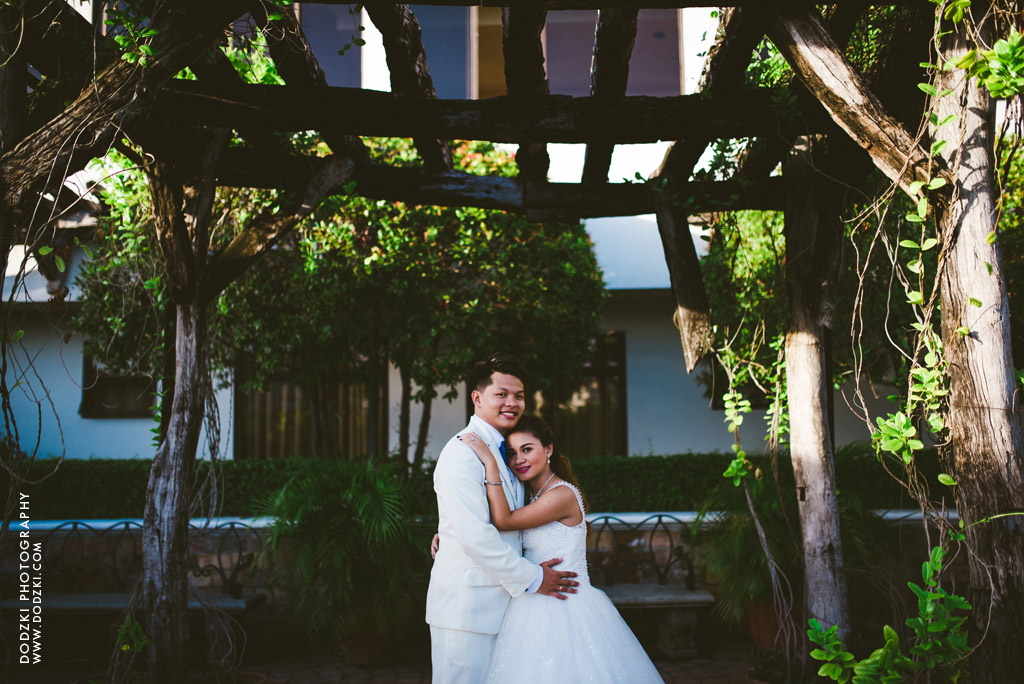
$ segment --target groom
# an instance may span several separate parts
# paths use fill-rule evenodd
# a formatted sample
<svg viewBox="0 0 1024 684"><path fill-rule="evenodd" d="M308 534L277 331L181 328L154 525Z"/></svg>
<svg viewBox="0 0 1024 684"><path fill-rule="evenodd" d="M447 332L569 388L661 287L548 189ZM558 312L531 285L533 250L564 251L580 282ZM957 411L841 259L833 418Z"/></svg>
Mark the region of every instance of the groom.
<svg viewBox="0 0 1024 684"><path fill-rule="evenodd" d="M500 532L490 524L484 468L470 447L453 437L441 451L433 474L438 506L440 544L432 569L427 596L426 621L430 626L433 684L477 684L482 681L509 599L528 591L563 599L567 598L560 592L575 593L575 573L556 571L550 567L562 561L554 558L537 566L523 558L520 531ZM505 434L516 425L525 408L525 368L515 356L495 352L485 361L474 364L470 379L474 412L466 429L458 434L473 431L485 442L502 465ZM506 465L501 468L501 486L513 510L524 505L524 488Z"/></svg>

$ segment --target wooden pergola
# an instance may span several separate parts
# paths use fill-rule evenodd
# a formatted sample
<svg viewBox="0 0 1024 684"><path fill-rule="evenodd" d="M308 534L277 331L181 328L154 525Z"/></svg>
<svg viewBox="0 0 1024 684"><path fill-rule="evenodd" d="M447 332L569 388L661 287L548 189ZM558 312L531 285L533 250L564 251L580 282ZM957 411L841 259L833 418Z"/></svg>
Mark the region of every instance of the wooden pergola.
<svg viewBox="0 0 1024 684"><path fill-rule="evenodd" d="M693 213L716 210L783 209L786 213L786 267L791 326L787 357L792 424L803 426L790 438L810 575L839 582L838 527L828 519L836 510L826 413L823 335L829 325L831 288L835 287L844 193L874 166L908 195L917 195L920 182L947 181L928 196L936 215L953 206L954 176L916 135L927 100L917 86L934 32L934 6L925 0L903 0L897 4L885 67L860 75L844 55L844 47L870 3L865 0L835 0L825 12L798 0L735 0L723 11L698 94L672 97L626 97L625 93L639 10L718 6L709 0L426 0L424 5L501 5L507 95L487 100L438 100L416 16L409 6L388 0L370 0L363 5L383 38L393 92L330 87L292 11L286 8L268 19L264 4L240 0L170 0L158 4L150 24L161 32L151 39L156 53L145 68L127 62L99 33L99 9L91 25L63 1L25 0L18 47L0 47L17 56L0 67L0 99L16 105L0 113L0 237L10 245L19 231L36 231L38 249L55 214L74 200L62 180L113 146L138 156L121 142L126 135L159 163L150 180L173 191L153 193L158 235L168 264L169 291L179 310L178 326L205 325L201 308L326 197L354 184L355 193L388 200L513 210L537 220L656 213L676 304L675 314L689 370L710 349L711 316L687 221ZM188 354L178 359L174 401L189 405L171 419L167 437L156 458L146 511L148 541L162 558L177 558L198 429L187 420L203 408L194 393L204 359L181 345ZM597 10L589 98L549 95L541 39L548 10ZM289 189L277 213L258 217L223 250L207 252L203 223L181 219L182 207L196 215L213 200L203 184ZM209 48L245 12L266 30L269 50L285 86L247 85L222 51ZM447 140L478 139L519 144L516 178L473 175L453 170ZM613 146L660 140L673 141L659 170L647 183L608 183ZM176 566L146 568L152 627L162 634L180 628L182 606L166 607L162 598L182 589ZM756 47L767 35L798 77L777 89L751 88L744 79ZM724 138L751 138L731 178L697 182L692 173L707 145ZM412 137L423 163L419 168L395 168L373 164L362 135ZM586 143L582 183L549 183L546 143ZM327 156L299 156L276 133L315 130L330 149ZM846 593L834 584L808 589L809 611L842 623L841 609L813 601ZM178 635L164 638L150 671L172 666ZM1006 491L1003 473L989 469L985 477ZM176 81L173 76L188 65L198 80ZM243 147L226 147L231 128L246 142ZM1010 492L1000 506L1019 509L1019 493ZM181 193L182 183L196 179L194 194Z"/></svg>

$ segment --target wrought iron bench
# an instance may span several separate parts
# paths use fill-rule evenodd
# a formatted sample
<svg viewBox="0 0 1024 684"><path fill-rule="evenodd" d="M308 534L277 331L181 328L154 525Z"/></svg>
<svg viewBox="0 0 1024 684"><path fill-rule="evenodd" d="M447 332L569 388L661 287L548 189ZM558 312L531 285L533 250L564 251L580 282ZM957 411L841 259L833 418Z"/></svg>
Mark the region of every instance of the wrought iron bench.
<svg viewBox="0 0 1024 684"><path fill-rule="evenodd" d="M697 589L693 557L689 545L683 542L690 536L690 524L671 514L653 514L638 520L633 516L612 515L589 516L588 563L591 581L605 592L620 611L627 615L631 612L653 612L657 625L657 646L668 657L681 658L695 655L694 635L699 609L713 605L714 599L709 592Z"/></svg>
<svg viewBox="0 0 1024 684"><path fill-rule="evenodd" d="M142 569L141 521L123 520L111 523L96 521L66 521L43 533L32 531L29 537L30 555L40 560L29 576L41 580L38 598L44 615L92 613L117 616L125 611L140 580ZM207 526L190 525L188 566L191 586L187 608L193 618L200 612L213 659L214 642L250 609L264 602L267 596L256 590L257 582L252 566L262 540L260 530L242 522L231 521ZM19 561L19 536L12 526L0 568L0 607L5 613L26 608L20 583L24 581Z"/></svg>

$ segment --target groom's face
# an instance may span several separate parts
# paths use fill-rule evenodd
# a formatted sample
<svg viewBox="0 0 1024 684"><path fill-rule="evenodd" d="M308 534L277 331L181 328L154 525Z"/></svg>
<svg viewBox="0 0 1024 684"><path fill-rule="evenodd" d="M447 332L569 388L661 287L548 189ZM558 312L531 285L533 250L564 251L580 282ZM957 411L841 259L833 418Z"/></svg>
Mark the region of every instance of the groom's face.
<svg viewBox="0 0 1024 684"><path fill-rule="evenodd" d="M496 372L491 375L491 383L483 390L474 390L472 394L475 414L504 434L515 426L525 409L525 392L523 382L515 376Z"/></svg>

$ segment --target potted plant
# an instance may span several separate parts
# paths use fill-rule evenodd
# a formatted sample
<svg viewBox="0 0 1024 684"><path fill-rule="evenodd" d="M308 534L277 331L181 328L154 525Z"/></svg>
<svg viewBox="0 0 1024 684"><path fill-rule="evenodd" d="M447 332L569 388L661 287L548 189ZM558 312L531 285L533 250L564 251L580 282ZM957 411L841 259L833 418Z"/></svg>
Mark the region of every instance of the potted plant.
<svg viewBox="0 0 1024 684"><path fill-rule="evenodd" d="M313 636L333 629L351 662L372 663L393 656L413 613L422 609L425 587L427 540L419 540L406 515L406 481L388 464L375 465L361 461L322 458L312 460L278 492L260 501L261 513L274 519L258 562L269 572L272 582L283 589Z"/></svg>
<svg viewBox="0 0 1024 684"><path fill-rule="evenodd" d="M753 642L758 649L779 648L775 641L781 627L772 605L773 594L768 564L743 489L724 479L701 506L704 514L719 513L699 534L699 547L705 569L718 583L714 612L726 622L737 626L746 621ZM857 442L837 448L835 458L840 486L838 494L844 565L850 595L862 593L878 597L880 587L891 583L890 569L883 564L892 535L883 519L862 504L884 476L869 442ZM778 465L779 479L777 484L767 460L762 463L760 478L749 478L751 497L770 550L779 570L787 579L792 593L793 609L788 617L792 622L793 633L801 637L806 628L801 609L803 590L802 546L796 491L788 457L780 457ZM868 460L874 469L869 471L860 466Z"/></svg>

